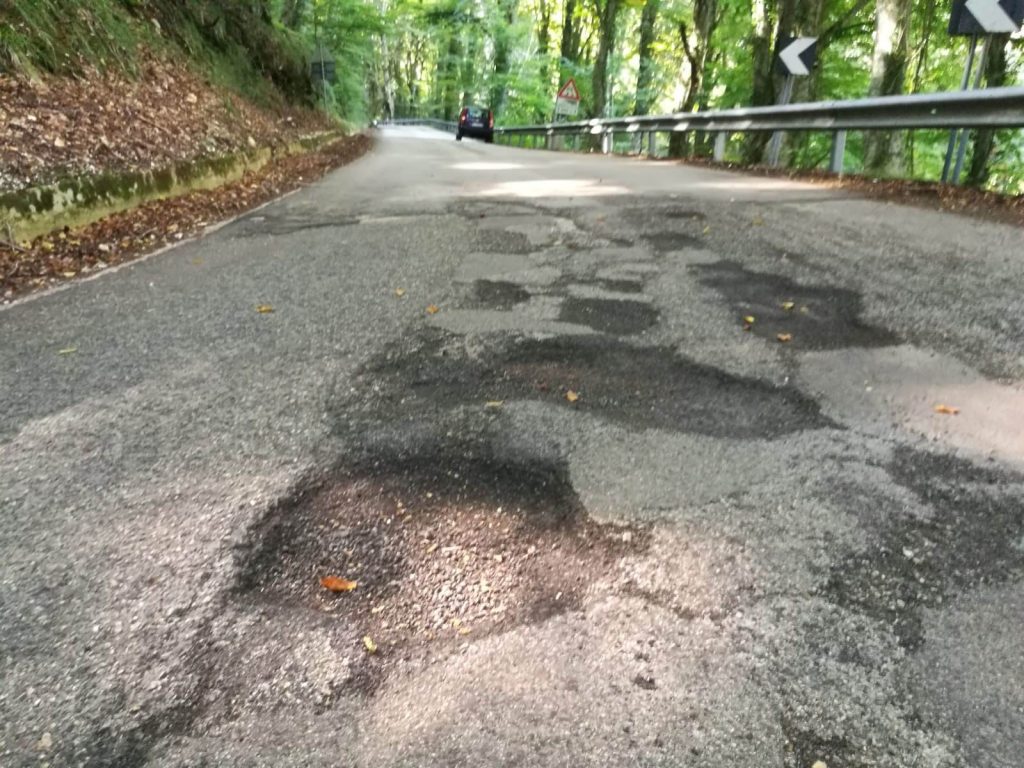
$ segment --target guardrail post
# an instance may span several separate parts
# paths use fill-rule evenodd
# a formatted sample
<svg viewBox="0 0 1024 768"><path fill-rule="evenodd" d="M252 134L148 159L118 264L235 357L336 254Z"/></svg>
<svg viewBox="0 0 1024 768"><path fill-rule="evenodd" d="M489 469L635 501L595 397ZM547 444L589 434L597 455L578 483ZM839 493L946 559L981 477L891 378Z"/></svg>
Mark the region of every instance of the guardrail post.
<svg viewBox="0 0 1024 768"><path fill-rule="evenodd" d="M609 130L602 133L601 144L601 149L603 154L610 154L613 143L613 133Z"/></svg>
<svg viewBox="0 0 1024 768"><path fill-rule="evenodd" d="M844 130L838 130L833 133L833 138L830 158L829 169L832 173L842 175L844 166L844 158L847 132Z"/></svg>
<svg viewBox="0 0 1024 768"><path fill-rule="evenodd" d="M555 135L553 131L549 131L547 134L546 147L547 149L552 151L555 150Z"/></svg>
<svg viewBox="0 0 1024 768"><path fill-rule="evenodd" d="M724 162L728 133L724 131L720 131L716 133L715 138L713 152L713 160L718 163Z"/></svg>

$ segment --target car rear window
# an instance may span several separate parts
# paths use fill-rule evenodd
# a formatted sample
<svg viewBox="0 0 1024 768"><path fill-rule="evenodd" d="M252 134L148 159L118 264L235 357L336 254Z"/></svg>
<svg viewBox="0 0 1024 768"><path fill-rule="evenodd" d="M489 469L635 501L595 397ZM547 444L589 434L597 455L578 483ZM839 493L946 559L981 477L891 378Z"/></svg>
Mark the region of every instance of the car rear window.
<svg viewBox="0 0 1024 768"><path fill-rule="evenodd" d="M476 119L484 116L484 110L478 107L468 107L468 117Z"/></svg>

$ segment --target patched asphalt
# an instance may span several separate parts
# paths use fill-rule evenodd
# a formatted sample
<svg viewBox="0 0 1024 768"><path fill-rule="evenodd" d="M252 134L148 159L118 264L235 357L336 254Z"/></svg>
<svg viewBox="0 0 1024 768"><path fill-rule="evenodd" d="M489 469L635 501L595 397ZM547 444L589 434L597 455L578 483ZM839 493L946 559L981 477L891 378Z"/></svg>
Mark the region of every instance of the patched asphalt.
<svg viewBox="0 0 1024 768"><path fill-rule="evenodd" d="M501 148L413 128L384 130L372 154L309 188L169 252L0 311L0 721L0 765L195 766L717 766L949 768L1022 765L1024 619L1019 598L1024 567L1024 365L1019 306L1024 238L1018 229L859 199L801 184L642 161ZM326 576L356 582L350 592L324 589Z"/></svg>

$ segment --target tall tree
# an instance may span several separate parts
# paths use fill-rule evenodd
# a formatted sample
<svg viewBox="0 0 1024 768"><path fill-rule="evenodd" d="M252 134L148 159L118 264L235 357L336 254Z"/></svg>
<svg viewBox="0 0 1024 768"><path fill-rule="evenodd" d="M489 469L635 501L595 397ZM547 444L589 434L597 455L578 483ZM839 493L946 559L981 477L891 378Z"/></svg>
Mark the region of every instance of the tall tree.
<svg viewBox="0 0 1024 768"><path fill-rule="evenodd" d="M991 129L981 129L974 132L972 156L966 179L967 183L974 186L983 186L988 180L990 172L989 166L995 143L995 131ZM985 67L985 79L987 87L999 87L1006 84L1008 73L1008 57L1009 37L1005 35L998 35L990 37Z"/></svg>
<svg viewBox="0 0 1024 768"><path fill-rule="evenodd" d="M719 20L719 0L695 0L693 12L692 29L684 19L678 22L678 35L684 53L687 73L685 97L677 110L681 112L692 112L704 103L704 84L712 47L712 39ZM673 156L686 156L689 152L689 140L686 133L673 133L669 144L669 154Z"/></svg>
<svg viewBox="0 0 1024 768"><path fill-rule="evenodd" d="M639 32L638 59L639 59L634 112L641 115L648 113L654 97L653 84L656 63L653 54L653 48L657 32L657 21L660 4L660 0L647 0L642 10Z"/></svg>
<svg viewBox="0 0 1024 768"><path fill-rule="evenodd" d="M608 88L608 68L610 55L615 42L617 16L620 8L620 0L594 0L597 11L598 33L598 46L592 73L591 115L595 117L601 117L605 115L609 95Z"/></svg>
<svg viewBox="0 0 1024 768"><path fill-rule="evenodd" d="M870 96L898 95L903 92L906 77L909 47L909 32L911 16L911 0L876 0L876 20L869 92ZM905 159L903 134L899 132L871 131L865 136L865 168L872 171L889 174L897 174L903 172Z"/></svg>

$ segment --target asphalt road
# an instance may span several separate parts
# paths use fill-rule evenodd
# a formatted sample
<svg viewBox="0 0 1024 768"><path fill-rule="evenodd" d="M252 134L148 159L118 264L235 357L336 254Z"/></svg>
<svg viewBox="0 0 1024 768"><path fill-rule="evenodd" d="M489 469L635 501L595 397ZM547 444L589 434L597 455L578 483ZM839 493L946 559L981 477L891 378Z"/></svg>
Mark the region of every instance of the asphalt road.
<svg viewBox="0 0 1024 768"><path fill-rule="evenodd" d="M425 129L385 129L371 154L311 187L178 248L0 312L0 766L665 766L1005 768L1024 766L1024 237L1019 229L856 198L801 184L622 158L576 156L461 142ZM326 575L358 581L353 592L331 593L319 584Z"/></svg>

